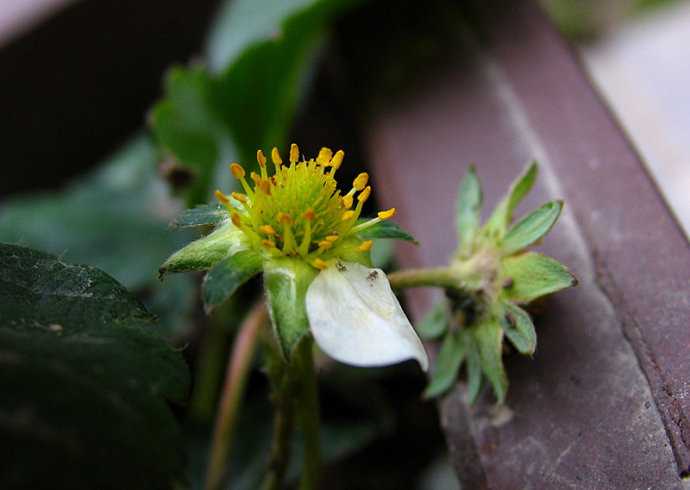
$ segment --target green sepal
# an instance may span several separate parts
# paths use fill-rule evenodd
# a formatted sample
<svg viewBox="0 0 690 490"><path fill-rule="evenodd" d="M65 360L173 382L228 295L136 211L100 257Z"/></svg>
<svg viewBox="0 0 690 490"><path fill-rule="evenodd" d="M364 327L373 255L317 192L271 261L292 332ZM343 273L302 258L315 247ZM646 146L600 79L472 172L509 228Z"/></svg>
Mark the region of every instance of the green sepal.
<svg viewBox="0 0 690 490"><path fill-rule="evenodd" d="M466 348L467 382L467 399L469 404L474 404L480 392L482 381L482 374L480 357L476 340L470 332L467 332L465 340Z"/></svg>
<svg viewBox="0 0 690 490"><path fill-rule="evenodd" d="M170 273L203 270L208 270L224 258L245 248L244 234L231 223L227 222L208 235L190 243L169 257L159 269L159 278L163 278L165 274Z"/></svg>
<svg viewBox="0 0 690 490"><path fill-rule="evenodd" d="M482 202L482 193L480 184L476 174L475 166L471 165L468 170L467 174L461 183L458 191L457 210L457 229L459 237L460 251L464 254L469 253L480 224L480 214Z"/></svg>
<svg viewBox="0 0 690 490"><path fill-rule="evenodd" d="M502 297L507 300L520 303L527 303L542 296L576 285L577 280L566 267L554 259L535 252L530 252L505 258L501 261L501 274L509 285L502 290Z"/></svg>
<svg viewBox="0 0 690 490"><path fill-rule="evenodd" d="M520 307L509 302L503 304L505 310L502 325L506 336L520 353L527 355L533 355L536 349L537 341L537 337L534 326L528 313Z"/></svg>
<svg viewBox="0 0 690 490"><path fill-rule="evenodd" d="M432 308L417 325L416 329L419 336L424 340L434 340L446 333L449 322L447 306L445 301L440 301L432 307Z"/></svg>
<svg viewBox="0 0 690 490"><path fill-rule="evenodd" d="M294 349L304 335L309 334L309 323L306 308L305 299L308 288L318 273L318 271L301 260L282 258L266 262L264 266L264 284L269 312L277 342L282 354L286 360L290 360Z"/></svg>
<svg viewBox="0 0 690 490"><path fill-rule="evenodd" d="M447 334L441 347L430 382L423 395L426 399L437 397L447 392L455 383L458 377L458 373L465 355L465 345L463 341L464 337L463 332L458 330Z"/></svg>
<svg viewBox="0 0 690 490"><path fill-rule="evenodd" d="M173 220L170 225L175 228L195 227L209 225L218 225L229 218L228 212L224 206L215 204L203 204L186 210Z"/></svg>
<svg viewBox="0 0 690 490"><path fill-rule="evenodd" d="M509 230L501 242L500 246L504 255L510 255L524 249L538 240L548 233L555 223L560 215L563 205L563 201L553 201L545 204L522 219Z"/></svg>
<svg viewBox="0 0 690 490"><path fill-rule="evenodd" d="M243 250L218 262L205 276L203 284L203 298L205 309L207 314L230 298L240 286L257 274L262 270L262 259L261 255L251 250Z"/></svg>
<svg viewBox="0 0 690 490"><path fill-rule="evenodd" d="M495 395L499 404L504 402L508 386L508 380L503 366L502 355L503 330L498 320L490 317L473 329L473 333L478 345L479 355L482 371L491 384Z"/></svg>
<svg viewBox="0 0 690 490"><path fill-rule="evenodd" d="M484 233L488 236L494 236L501 239L505 234L508 226L511 222L514 210L520 202L529 192L533 186L538 173L537 162L532 162L512 184L505 198L497 205L489 219L484 226Z"/></svg>
<svg viewBox="0 0 690 490"><path fill-rule="evenodd" d="M358 236L363 239L392 239L408 241L418 245L418 241L408 232L401 227L396 223L388 220L384 220L373 225L358 233ZM358 220L358 223L366 222L368 220Z"/></svg>

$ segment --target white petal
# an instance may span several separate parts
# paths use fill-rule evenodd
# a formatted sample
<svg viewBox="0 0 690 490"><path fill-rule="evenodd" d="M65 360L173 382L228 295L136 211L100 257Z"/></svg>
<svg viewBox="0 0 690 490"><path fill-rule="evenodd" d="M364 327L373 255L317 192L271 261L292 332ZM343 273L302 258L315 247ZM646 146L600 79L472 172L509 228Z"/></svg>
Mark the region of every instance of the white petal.
<svg viewBox="0 0 690 490"><path fill-rule="evenodd" d="M321 349L336 360L356 366L379 366L397 363L409 359L416 359L426 372L428 365L428 358L423 346L397 300L383 271L379 269L369 269L359 264L344 262L327 268L320 272L309 287L306 297L306 307L312 333Z"/></svg>

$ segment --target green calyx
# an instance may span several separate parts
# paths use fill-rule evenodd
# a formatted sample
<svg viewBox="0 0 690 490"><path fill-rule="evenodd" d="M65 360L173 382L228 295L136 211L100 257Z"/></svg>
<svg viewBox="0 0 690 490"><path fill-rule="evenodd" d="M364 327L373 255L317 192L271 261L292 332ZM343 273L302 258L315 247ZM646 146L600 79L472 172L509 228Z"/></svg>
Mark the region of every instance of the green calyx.
<svg viewBox="0 0 690 490"><path fill-rule="evenodd" d="M504 403L509 383L503 366L504 336L520 354L533 355L537 344L536 333L530 316L521 306L541 297L575 285L577 281L567 268L554 259L535 252L528 252L527 248L542 239L552 228L560 215L563 205L562 201L550 201L511 225L514 210L532 187L537 177L537 165L533 162L512 185L484 225L479 222L482 200L481 187L474 168L470 168L460 187L457 211L459 244L449 267L437 269L438 284L447 290L447 301L434 309L422 323L422 334L429 338L442 338L441 351L429 385L425 393L426 398L441 396L454 385L463 366L467 373L467 398L472 404L478 396L483 379L488 380L499 403Z"/></svg>

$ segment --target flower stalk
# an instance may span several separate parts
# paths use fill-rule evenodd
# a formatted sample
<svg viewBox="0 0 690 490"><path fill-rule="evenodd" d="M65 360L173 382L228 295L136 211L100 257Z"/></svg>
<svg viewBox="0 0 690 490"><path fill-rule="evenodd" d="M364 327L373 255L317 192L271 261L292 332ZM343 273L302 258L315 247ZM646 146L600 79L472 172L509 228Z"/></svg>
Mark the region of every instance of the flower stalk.
<svg viewBox="0 0 690 490"><path fill-rule="evenodd" d="M228 477L228 467L230 451L232 446L232 436L241 404L245 383L256 348L260 330L269 318L265 303L263 301L256 304L250 312L240 327L228 363L224 387L216 420L207 472L206 485L206 490L219 490L222 486L222 482Z"/></svg>
<svg viewBox="0 0 690 490"><path fill-rule="evenodd" d="M304 440L304 461L300 490L311 490L318 487L321 460L320 451L320 419L317 378L313 358L313 342L311 338L305 338L300 344L297 349L294 362L299 384L299 397L297 401L297 411L298 421L301 427Z"/></svg>

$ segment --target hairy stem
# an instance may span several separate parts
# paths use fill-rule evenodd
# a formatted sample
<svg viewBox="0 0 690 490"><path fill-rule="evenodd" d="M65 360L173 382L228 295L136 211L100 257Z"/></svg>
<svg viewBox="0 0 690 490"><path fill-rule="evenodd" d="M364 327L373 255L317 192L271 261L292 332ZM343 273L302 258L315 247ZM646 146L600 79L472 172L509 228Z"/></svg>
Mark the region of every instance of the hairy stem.
<svg viewBox="0 0 690 490"><path fill-rule="evenodd" d="M233 346L233 351L229 358L220 406L217 415L206 478L205 490L219 490L227 476L230 450L232 446L232 435L240 407L246 379L256 349L258 334L262 326L266 323L268 316L265 304L261 302L254 306L241 325Z"/></svg>
<svg viewBox="0 0 690 490"><path fill-rule="evenodd" d="M388 274L388 278L392 288L397 289L401 289L417 287L436 287L456 289L461 289L462 285L462 281L457 271L448 267L436 267L434 268L429 268L409 269L398 271Z"/></svg>
<svg viewBox="0 0 690 490"><path fill-rule="evenodd" d="M304 439L304 462L300 486L300 490L312 490L318 487L320 468L320 420L317 379L313 359L313 342L311 338L305 338L297 348L294 362L299 384L299 397L297 401L297 413Z"/></svg>

